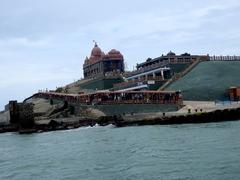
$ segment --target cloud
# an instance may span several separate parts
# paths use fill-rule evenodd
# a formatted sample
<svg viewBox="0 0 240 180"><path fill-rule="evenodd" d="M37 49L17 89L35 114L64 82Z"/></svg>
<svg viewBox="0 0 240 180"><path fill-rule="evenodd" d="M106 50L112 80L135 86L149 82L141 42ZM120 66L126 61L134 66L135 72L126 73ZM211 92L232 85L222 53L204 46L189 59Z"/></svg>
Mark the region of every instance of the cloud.
<svg viewBox="0 0 240 180"><path fill-rule="evenodd" d="M10 49L11 51L15 48L22 48L20 49L27 48L40 48L49 47L50 43L50 38L38 39L33 39L26 37L13 37L11 38L4 38L0 39L0 49Z"/></svg>
<svg viewBox="0 0 240 180"><path fill-rule="evenodd" d="M45 0L40 1L22 0L21 1L14 0L8 1L0 2L0 82L1 80L0 90L5 92L4 96L0 95L0 99L16 96L20 97L17 87L24 84L26 90L20 93L25 97L39 88L54 87L59 84L63 84L82 77L82 66L84 58L88 56L93 45L91 40L96 40L102 49L107 52L112 48L119 49L124 55L127 64L130 70L138 62L142 62L148 57L156 57L171 50L177 53L182 53L187 51L196 54L238 54L240 43L240 24L236 22L240 17L239 9L240 5L240 0L203 0L199 1L185 0L170 0L166 1L152 0L138 0L129 1L125 0L114 2L107 0L98 1L92 0L84 0L80 1L74 0L53 0L49 1ZM35 87L28 86L29 83ZM8 92L8 89L15 89Z"/></svg>

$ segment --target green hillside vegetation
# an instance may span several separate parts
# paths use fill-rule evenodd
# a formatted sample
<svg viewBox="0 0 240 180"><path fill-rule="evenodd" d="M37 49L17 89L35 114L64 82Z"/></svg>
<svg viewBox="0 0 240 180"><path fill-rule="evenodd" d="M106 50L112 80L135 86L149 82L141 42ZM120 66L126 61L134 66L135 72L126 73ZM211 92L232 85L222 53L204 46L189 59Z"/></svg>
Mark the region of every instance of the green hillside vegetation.
<svg viewBox="0 0 240 180"><path fill-rule="evenodd" d="M178 73L186 69L189 65L190 64L170 64L169 66L173 72Z"/></svg>
<svg viewBox="0 0 240 180"><path fill-rule="evenodd" d="M227 89L232 86L240 86L240 61L233 61L229 62L225 61L208 61L206 62L202 62L198 65L186 75L177 81L169 85L166 89L169 90L182 90L184 100L227 100Z"/></svg>
<svg viewBox="0 0 240 180"><path fill-rule="evenodd" d="M113 84L118 83L119 83L123 82L122 78L113 78L115 79L109 78L111 79L105 78L101 78L99 79L95 79L85 83L83 83L79 86L83 89L100 90L108 89L113 88Z"/></svg>
<svg viewBox="0 0 240 180"><path fill-rule="evenodd" d="M70 84L66 85L67 86L57 88L56 92L67 93L77 93L82 92L89 93L93 92L97 90L102 90L109 89L113 88L113 84L118 83L124 82L122 81L124 80L120 77L115 77L117 78L106 78L88 79L82 79Z"/></svg>

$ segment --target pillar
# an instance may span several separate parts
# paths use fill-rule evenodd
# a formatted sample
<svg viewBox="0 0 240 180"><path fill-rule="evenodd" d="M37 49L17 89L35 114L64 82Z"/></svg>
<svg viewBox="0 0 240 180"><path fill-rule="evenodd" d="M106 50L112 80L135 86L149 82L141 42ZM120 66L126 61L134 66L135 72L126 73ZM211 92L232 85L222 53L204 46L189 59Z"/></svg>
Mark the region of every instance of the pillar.
<svg viewBox="0 0 240 180"><path fill-rule="evenodd" d="M156 77L156 75L153 71L153 79L157 78Z"/></svg>
<svg viewBox="0 0 240 180"><path fill-rule="evenodd" d="M164 81L164 72L162 68L161 73L161 75Z"/></svg>

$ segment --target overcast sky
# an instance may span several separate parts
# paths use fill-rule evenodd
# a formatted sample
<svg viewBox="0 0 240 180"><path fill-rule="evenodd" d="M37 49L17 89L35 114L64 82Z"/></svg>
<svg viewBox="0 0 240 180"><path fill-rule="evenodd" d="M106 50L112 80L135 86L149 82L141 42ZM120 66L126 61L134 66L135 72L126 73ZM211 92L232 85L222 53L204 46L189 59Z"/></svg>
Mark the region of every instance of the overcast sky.
<svg viewBox="0 0 240 180"><path fill-rule="evenodd" d="M69 83L82 77L82 65L85 57L89 55L93 45L93 40L96 40L103 51L107 52L113 48L120 50L124 56L127 68L131 70L136 63L144 61L147 57L156 57L166 53L171 50L178 54L186 52L193 54L240 55L240 0L177 0L122 0L120 1L100 0L0 0L0 109L11 99L23 100L39 89L51 89Z"/></svg>

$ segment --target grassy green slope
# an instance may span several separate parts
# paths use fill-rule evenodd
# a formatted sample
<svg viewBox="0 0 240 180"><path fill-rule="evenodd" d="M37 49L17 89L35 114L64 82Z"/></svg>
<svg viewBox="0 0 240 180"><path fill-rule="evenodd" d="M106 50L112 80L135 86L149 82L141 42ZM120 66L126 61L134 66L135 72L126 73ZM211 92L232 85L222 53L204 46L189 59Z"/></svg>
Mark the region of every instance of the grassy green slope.
<svg viewBox="0 0 240 180"><path fill-rule="evenodd" d="M196 66L195 68L182 78L175 82L171 84L166 88L169 90L181 90L183 94L185 100L222 100L226 98L226 90L231 86L240 86L240 62L238 61L226 62L228 61L216 61L212 62L208 61L209 62L203 62Z"/></svg>

